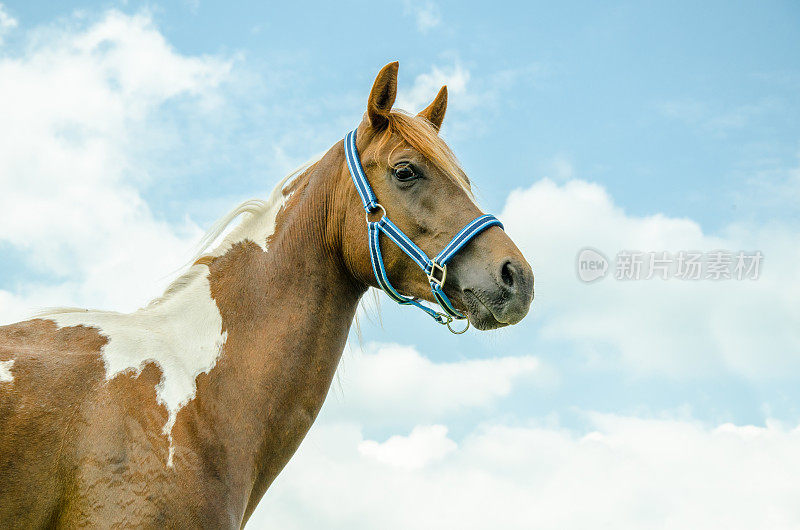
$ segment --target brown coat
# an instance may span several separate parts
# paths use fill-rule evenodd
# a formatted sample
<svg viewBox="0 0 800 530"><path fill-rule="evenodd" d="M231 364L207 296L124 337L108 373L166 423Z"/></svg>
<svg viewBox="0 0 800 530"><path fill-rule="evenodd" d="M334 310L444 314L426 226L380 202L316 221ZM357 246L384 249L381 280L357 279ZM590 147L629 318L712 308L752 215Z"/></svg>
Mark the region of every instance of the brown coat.
<svg viewBox="0 0 800 530"><path fill-rule="evenodd" d="M182 401L168 436L169 408L162 399L167 375L157 350L150 359L110 376L109 350L120 334L92 324L91 313L70 313L72 321L87 318L87 324L58 325L59 317L46 317L0 327L0 360L14 379L0 379L0 525L22 528L61 527L173 527L238 528L246 522L266 490L299 445L321 407L340 358L359 299L373 282L363 211L344 162L342 142L338 143L318 162L289 185L290 196L277 215L273 232L235 241L222 252L203 257L193 268L218 314L224 344L208 369L186 379L195 386L190 399ZM465 223L480 213L469 195L468 182L436 134L444 116L446 90L417 118L390 112L396 90L397 63L383 68L370 95L367 114L359 129L357 145L372 186L391 217L428 255L434 255ZM532 297L533 280L529 265L502 230L492 227L469 244L452 262L445 291L476 327L486 329L517 322L525 315ZM397 288L407 294L431 299L425 277L403 253L384 241L384 255L388 274ZM164 311L158 328L139 327L133 347L173 328L170 318L186 323L186 313ZM412 164L421 177L411 184L392 178L397 164ZM192 300L180 286L167 296ZM206 321L197 323L196 335L205 333Z"/></svg>

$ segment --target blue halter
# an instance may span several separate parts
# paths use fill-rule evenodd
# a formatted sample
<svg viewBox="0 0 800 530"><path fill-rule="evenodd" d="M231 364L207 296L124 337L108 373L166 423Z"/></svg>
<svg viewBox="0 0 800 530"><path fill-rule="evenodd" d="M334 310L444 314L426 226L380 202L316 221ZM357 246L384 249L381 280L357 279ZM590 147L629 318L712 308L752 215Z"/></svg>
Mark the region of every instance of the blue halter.
<svg viewBox="0 0 800 530"><path fill-rule="evenodd" d="M447 272L447 263L459 250L482 231L492 226L504 227L497 218L489 214L479 216L462 228L437 256L431 259L416 245L387 217L385 209L378 201L368 181L360 161L355 141L357 128L346 135L344 142L344 146L348 169L365 208L368 228L370 254L373 271L379 287L392 299L402 305L414 305L427 313L439 324L446 325L455 333L462 333L467 330L455 331L449 324L454 320L467 319L466 315L455 309L443 290ZM386 272L380 248L380 235L381 231L412 259L426 274L434 297L443 312L439 312L422 304L419 299L403 296L391 285ZM378 221L369 221L369 214L380 209L383 214Z"/></svg>

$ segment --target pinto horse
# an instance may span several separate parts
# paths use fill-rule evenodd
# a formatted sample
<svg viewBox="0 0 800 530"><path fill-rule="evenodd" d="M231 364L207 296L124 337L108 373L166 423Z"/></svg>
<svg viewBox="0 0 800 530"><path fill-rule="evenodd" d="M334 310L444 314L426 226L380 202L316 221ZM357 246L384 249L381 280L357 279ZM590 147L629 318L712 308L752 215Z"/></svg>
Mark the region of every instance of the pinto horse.
<svg viewBox="0 0 800 530"><path fill-rule="evenodd" d="M0 527L242 527L312 425L328 392L359 302L368 287L377 287L362 205L349 170L343 142L339 142L314 163L284 180L266 201L247 201L219 223L210 240L242 213L244 219L214 250L200 257L162 296L133 314L77 309L54 310L31 320L0 327ZM398 63L386 65L376 78L354 141L367 181L396 226L425 253L432 256L481 213L472 198L469 181L438 133L448 104L445 86L427 108L415 116L392 109L396 94ZM453 258L442 286L453 306L479 330L517 323L526 315L533 296L533 273L528 263L499 225L477 233ZM429 281L406 254L383 235L381 254L386 274L399 294L433 302Z"/></svg>

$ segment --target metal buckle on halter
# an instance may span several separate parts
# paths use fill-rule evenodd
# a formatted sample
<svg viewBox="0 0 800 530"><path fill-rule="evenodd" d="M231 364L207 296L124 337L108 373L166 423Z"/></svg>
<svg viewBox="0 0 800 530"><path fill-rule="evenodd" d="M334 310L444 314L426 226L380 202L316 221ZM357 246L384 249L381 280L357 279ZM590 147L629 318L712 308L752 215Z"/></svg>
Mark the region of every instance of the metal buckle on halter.
<svg viewBox="0 0 800 530"><path fill-rule="evenodd" d="M384 207L379 203L375 203L377 204L370 210L365 212L365 219L367 223L370 223L370 215L376 212L379 208L382 212L381 218L374 222L379 222L382 218L386 216L386 211Z"/></svg>
<svg viewBox="0 0 800 530"><path fill-rule="evenodd" d="M431 263L431 269L430 273L426 273L429 281L432 284L434 284L440 288L443 288L446 278L447 273L447 269L446 265L440 265L433 260ZM439 276L437 278L437 271Z"/></svg>

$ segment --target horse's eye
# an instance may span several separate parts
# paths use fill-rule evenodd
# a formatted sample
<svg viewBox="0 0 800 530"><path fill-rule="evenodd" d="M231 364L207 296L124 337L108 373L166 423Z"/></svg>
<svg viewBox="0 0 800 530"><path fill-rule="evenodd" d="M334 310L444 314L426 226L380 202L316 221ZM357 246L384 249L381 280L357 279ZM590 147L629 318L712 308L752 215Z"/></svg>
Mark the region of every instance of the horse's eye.
<svg viewBox="0 0 800 530"><path fill-rule="evenodd" d="M411 165L407 164L403 164L394 168L394 175L397 180L403 182L407 182L418 178L418 176Z"/></svg>

